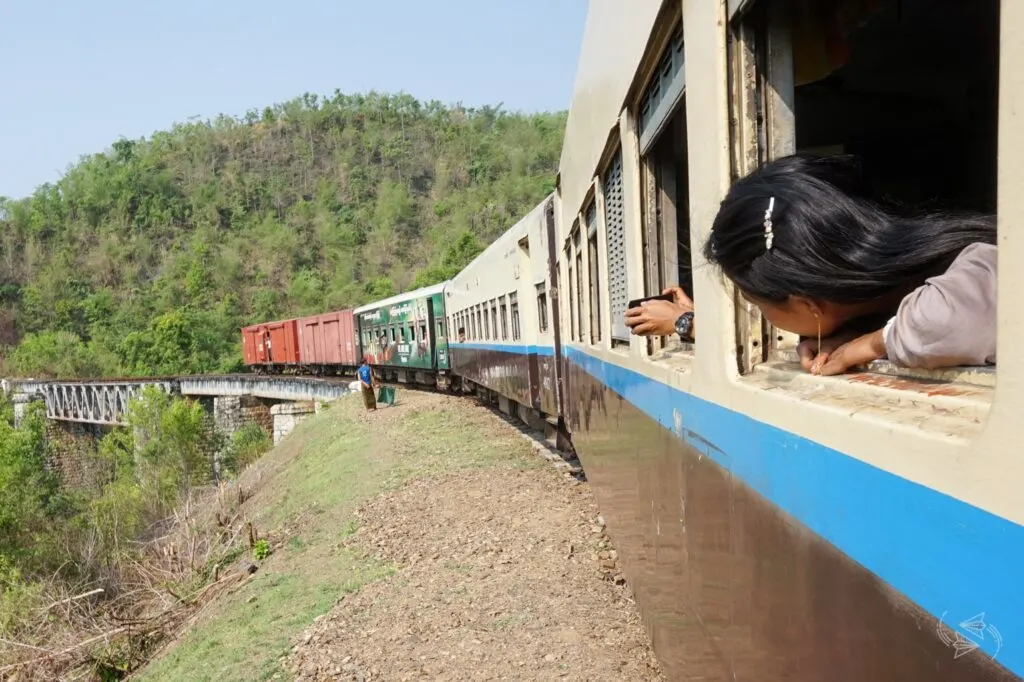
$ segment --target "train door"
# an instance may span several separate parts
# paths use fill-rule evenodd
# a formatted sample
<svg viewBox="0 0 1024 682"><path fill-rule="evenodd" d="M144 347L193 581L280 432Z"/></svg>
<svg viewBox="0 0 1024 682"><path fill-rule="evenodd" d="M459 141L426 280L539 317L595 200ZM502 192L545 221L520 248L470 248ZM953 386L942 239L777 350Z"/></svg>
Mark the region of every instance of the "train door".
<svg viewBox="0 0 1024 682"><path fill-rule="evenodd" d="M264 364L272 364L273 360L272 347L271 333L269 328L265 327L262 330L262 343L260 347L262 352L261 359Z"/></svg>
<svg viewBox="0 0 1024 682"><path fill-rule="evenodd" d="M440 294L427 298L428 314L428 328L432 361L432 367L437 370L448 370L450 367L448 341L445 326L443 300Z"/></svg>

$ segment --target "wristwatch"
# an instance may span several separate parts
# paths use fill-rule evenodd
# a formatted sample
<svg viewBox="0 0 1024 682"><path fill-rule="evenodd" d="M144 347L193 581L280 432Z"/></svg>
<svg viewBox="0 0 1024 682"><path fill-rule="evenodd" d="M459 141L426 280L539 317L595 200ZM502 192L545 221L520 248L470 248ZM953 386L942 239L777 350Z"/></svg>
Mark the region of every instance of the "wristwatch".
<svg viewBox="0 0 1024 682"><path fill-rule="evenodd" d="M682 341L693 341L692 333L694 313L692 311L688 311L679 316L674 325L675 330Z"/></svg>

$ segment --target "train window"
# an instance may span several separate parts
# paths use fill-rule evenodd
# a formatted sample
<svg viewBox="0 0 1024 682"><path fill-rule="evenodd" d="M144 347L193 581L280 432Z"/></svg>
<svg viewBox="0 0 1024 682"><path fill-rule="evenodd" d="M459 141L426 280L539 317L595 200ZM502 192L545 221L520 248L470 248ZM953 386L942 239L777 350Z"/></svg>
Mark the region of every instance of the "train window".
<svg viewBox="0 0 1024 682"><path fill-rule="evenodd" d="M688 192L687 136L684 87L685 81L682 30L680 25L671 35L654 72L640 99L638 111L638 129L640 140L643 231L643 256L646 295L657 295L668 286L679 285L692 297ZM666 339L659 339L649 344L649 349L664 347Z"/></svg>
<svg viewBox="0 0 1024 682"><path fill-rule="evenodd" d="M576 325L579 341L584 341L584 326L583 321L584 317L583 294L583 253L581 247L581 237L578 223L573 234L572 240L575 259L575 271L576 275L575 284L575 293Z"/></svg>
<svg viewBox="0 0 1024 682"><path fill-rule="evenodd" d="M420 334L419 341L426 341L428 338L428 328L426 322L422 322L420 325ZM440 330L444 322L438 321L439 336L441 335Z"/></svg>
<svg viewBox="0 0 1024 682"><path fill-rule="evenodd" d="M407 341L406 329L403 327L398 327L398 341L403 343Z"/></svg>
<svg viewBox="0 0 1024 682"><path fill-rule="evenodd" d="M501 325L501 339L507 341L508 339L508 314L507 297L503 296L499 298L499 314Z"/></svg>
<svg viewBox="0 0 1024 682"><path fill-rule="evenodd" d="M498 328L498 314L497 303L496 299L492 299L490 303L492 319L492 325L493 337L496 341L499 339Z"/></svg>
<svg viewBox="0 0 1024 682"><path fill-rule="evenodd" d="M765 161L799 151L855 154L863 160L866 179L874 195L910 208L996 212L1000 1L886 0L856 4L834 0L805 3L760 0L732 27L735 47L731 55L733 120L742 127L734 137L735 176L743 174ZM740 334L764 339L759 349L754 339L745 350L751 356L740 367L745 370L773 356L792 359L796 338L772 329L754 312L757 329L739 328ZM887 364L877 363L873 370L893 372Z"/></svg>
<svg viewBox="0 0 1024 682"><path fill-rule="evenodd" d="M396 342L397 340L396 333L396 329L394 326L390 327L390 339L392 343Z"/></svg>
<svg viewBox="0 0 1024 682"><path fill-rule="evenodd" d="M521 337L519 314L519 308L517 298L517 294L513 292L509 296L512 333L513 340L518 341Z"/></svg>
<svg viewBox="0 0 1024 682"><path fill-rule="evenodd" d="M484 336L487 340L491 338L490 319L488 308L486 303L481 304L481 310L483 318L483 322Z"/></svg>
<svg viewBox="0 0 1024 682"><path fill-rule="evenodd" d="M570 339L575 341L577 338L577 326L576 324L577 316L575 308L576 301L575 288L575 265L570 242L565 249L565 258L568 270L568 278L569 294L568 301L570 328ZM578 229L578 224L574 224L573 231Z"/></svg>
<svg viewBox="0 0 1024 682"><path fill-rule="evenodd" d="M543 333L547 331L548 327L548 304L546 287L546 283L538 283L536 287L537 294L536 294L538 310L538 323L540 332Z"/></svg>
<svg viewBox="0 0 1024 682"><path fill-rule="evenodd" d="M436 325L436 340L440 340L446 338L444 327L445 325L445 321L439 320ZM426 340L426 327L424 327L424 340Z"/></svg>
<svg viewBox="0 0 1024 682"><path fill-rule="evenodd" d="M601 340L600 319L600 285L597 240L597 216L596 205L592 200L584 212L587 230L587 236L589 272L590 330L590 343L597 343Z"/></svg>
<svg viewBox="0 0 1024 682"><path fill-rule="evenodd" d="M601 177L602 192L604 199L604 210L606 249L608 256L608 280L610 303L610 319L612 345L629 345L630 333L625 324L625 314L628 303L628 264L626 256L625 217L623 202L622 153L620 148L615 154Z"/></svg>
<svg viewBox="0 0 1024 682"><path fill-rule="evenodd" d="M477 328L479 336L481 340L485 340L488 336L484 322L485 320L482 315L482 310L479 304L476 307Z"/></svg>

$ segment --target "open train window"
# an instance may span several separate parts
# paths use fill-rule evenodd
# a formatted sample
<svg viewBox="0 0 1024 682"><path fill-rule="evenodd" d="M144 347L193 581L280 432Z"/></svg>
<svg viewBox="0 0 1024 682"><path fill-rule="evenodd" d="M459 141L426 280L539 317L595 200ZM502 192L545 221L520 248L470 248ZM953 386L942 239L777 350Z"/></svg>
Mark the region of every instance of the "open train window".
<svg viewBox="0 0 1024 682"><path fill-rule="evenodd" d="M491 328L492 328L494 340L499 340L498 312L496 299L492 299L490 303L490 308L492 320Z"/></svg>
<svg viewBox="0 0 1024 682"><path fill-rule="evenodd" d="M584 339L583 281L583 254L581 246L581 235L578 221L572 236L572 246L574 254L575 276L575 299L577 339L582 342Z"/></svg>
<svg viewBox="0 0 1024 682"><path fill-rule="evenodd" d="M568 306L570 326L570 339L574 341L577 340L577 318L576 303L577 299L575 291L576 287L575 268L573 255L571 237L565 248L565 258L568 270L568 283L569 289ZM578 223L575 223L572 230L574 234L578 229Z"/></svg>
<svg viewBox="0 0 1024 682"><path fill-rule="evenodd" d="M910 207L996 212L999 46L999 0L874 0L870 2L759 0L732 22L733 48L730 54L734 175L742 175L768 160L799 151L855 154L864 161L865 178L876 196ZM760 347L757 329L743 331L754 341L738 344L748 356L741 371L773 356L792 359L796 337L771 329L754 311L750 311L760 329ZM876 364L878 371L897 371L883 363ZM986 384L991 382L991 370L981 370Z"/></svg>
<svg viewBox="0 0 1024 682"><path fill-rule="evenodd" d="M546 283L543 282L536 285L536 292L539 330L542 334L548 330L548 301L547 296Z"/></svg>
<svg viewBox="0 0 1024 682"><path fill-rule="evenodd" d="M517 299L517 294L513 292L509 295L512 336L513 340L517 341L521 339L521 334L519 312L519 307Z"/></svg>
<svg viewBox="0 0 1024 682"><path fill-rule="evenodd" d="M597 343L601 340L600 295L600 282L597 237L597 213L595 201L591 201L584 211L587 234L587 246L589 270L588 274L590 313L590 343Z"/></svg>
<svg viewBox="0 0 1024 682"><path fill-rule="evenodd" d="M664 39L664 46L639 100L637 115L641 160L641 209L643 217L643 255L645 290L647 296L660 294L666 287L678 285L692 297L688 187L687 136L685 94L685 73L682 26L678 24ZM650 341L649 351L664 347L667 338Z"/></svg>
<svg viewBox="0 0 1024 682"><path fill-rule="evenodd" d="M499 300L501 328L501 338L504 342L508 340L508 312L507 297L502 295Z"/></svg>

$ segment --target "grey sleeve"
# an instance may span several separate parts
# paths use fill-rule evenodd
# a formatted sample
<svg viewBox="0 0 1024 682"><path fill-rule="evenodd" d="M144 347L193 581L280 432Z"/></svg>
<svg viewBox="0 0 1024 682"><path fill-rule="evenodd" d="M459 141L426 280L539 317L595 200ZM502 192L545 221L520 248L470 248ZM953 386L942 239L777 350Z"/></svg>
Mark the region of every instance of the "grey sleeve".
<svg viewBox="0 0 1024 682"><path fill-rule="evenodd" d="M884 336L888 358L897 365L930 369L957 366L995 364L996 357L997 250L994 245L974 244L964 249L945 273L927 280L925 284L903 299L895 316L885 328Z"/></svg>

